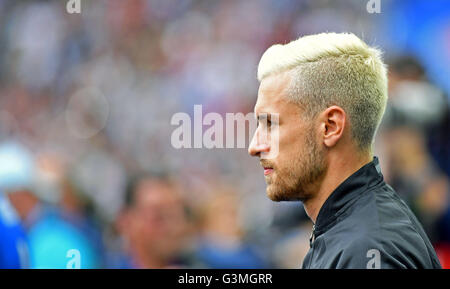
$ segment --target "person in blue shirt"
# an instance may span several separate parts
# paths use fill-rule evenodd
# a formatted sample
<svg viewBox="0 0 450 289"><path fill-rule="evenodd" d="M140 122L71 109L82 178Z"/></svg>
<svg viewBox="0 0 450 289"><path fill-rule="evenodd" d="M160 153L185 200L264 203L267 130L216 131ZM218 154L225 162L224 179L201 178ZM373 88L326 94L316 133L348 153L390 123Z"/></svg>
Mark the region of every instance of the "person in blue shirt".
<svg viewBox="0 0 450 289"><path fill-rule="evenodd" d="M16 213L6 197L0 191L0 269L14 269L29 268L28 245L24 230Z"/></svg>
<svg viewBox="0 0 450 289"><path fill-rule="evenodd" d="M16 235L25 235L18 230L19 219L21 220L26 233L29 250L29 268L74 269L83 268L81 269L99 268L101 264L101 255L81 225L77 226L73 218L68 218L67 215L56 202L44 201L43 197L36 193L37 167L33 156L24 146L14 142L0 143L0 190L4 193L1 205L7 209L2 209L4 217L0 219L0 257L8 260L8 267L17 267L18 262L13 263L11 255L17 255L25 261L26 243L17 240ZM3 230L3 222L8 230ZM17 216L13 215L14 208ZM11 248L16 248L17 253Z"/></svg>

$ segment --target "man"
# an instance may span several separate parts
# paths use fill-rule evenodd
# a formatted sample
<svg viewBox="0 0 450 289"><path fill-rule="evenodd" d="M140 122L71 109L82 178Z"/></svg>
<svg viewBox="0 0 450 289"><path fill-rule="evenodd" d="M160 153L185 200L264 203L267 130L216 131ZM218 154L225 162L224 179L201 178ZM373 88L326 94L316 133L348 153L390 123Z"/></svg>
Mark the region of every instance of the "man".
<svg viewBox="0 0 450 289"><path fill-rule="evenodd" d="M265 52L260 61L258 68L259 89L255 112L258 122L258 127L249 148L250 155L259 157L264 170L268 197L274 201L302 201L306 212L314 224L310 242L310 249L303 262L302 268L440 268L440 263L430 242L416 218L408 207L384 181L377 158L373 156L372 147L375 134L385 110L387 98L387 73L379 50L370 47L353 34L324 33L304 37L284 45L274 45ZM270 154L275 142L277 146L277 154ZM275 130L278 136L274 141Z"/></svg>
<svg viewBox="0 0 450 289"><path fill-rule="evenodd" d="M116 224L119 232L123 238L127 256L117 256L110 263L110 267L115 268L171 268L190 265L191 259L183 250L187 240L189 231L189 225L182 197L179 194L175 183L166 175L148 175L144 174L132 179L128 186L126 194L125 207L119 216Z"/></svg>

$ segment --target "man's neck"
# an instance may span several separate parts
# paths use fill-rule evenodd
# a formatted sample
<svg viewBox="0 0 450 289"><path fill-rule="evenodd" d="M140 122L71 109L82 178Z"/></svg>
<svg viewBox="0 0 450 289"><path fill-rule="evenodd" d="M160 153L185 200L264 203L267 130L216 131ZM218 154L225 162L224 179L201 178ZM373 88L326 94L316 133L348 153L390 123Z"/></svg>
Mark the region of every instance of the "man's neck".
<svg viewBox="0 0 450 289"><path fill-rule="evenodd" d="M369 155L368 156L359 158L352 156L345 158L330 157L329 164L324 177L320 179L320 183L312 185L315 187L313 196L303 202L304 207L307 214L314 224L316 223L317 217L322 206L335 189L343 182L354 173L366 164L373 160L373 156Z"/></svg>

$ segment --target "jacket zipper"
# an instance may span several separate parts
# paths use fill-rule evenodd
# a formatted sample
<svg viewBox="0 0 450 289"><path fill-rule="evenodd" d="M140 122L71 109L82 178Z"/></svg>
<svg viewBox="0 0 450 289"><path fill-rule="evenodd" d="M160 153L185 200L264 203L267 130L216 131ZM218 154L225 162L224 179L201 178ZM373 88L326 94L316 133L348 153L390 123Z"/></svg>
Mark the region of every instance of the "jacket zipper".
<svg viewBox="0 0 450 289"><path fill-rule="evenodd" d="M313 224L312 231L310 237L310 241L309 239L310 243L310 248L312 248L312 245L315 238L315 224Z"/></svg>

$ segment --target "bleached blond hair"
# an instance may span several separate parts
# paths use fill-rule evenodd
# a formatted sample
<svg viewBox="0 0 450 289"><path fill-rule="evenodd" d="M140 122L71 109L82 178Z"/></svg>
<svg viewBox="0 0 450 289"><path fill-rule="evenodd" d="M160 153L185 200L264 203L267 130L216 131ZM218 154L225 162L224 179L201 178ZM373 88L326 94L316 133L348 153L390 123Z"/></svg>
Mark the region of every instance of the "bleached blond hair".
<svg viewBox="0 0 450 289"><path fill-rule="evenodd" d="M259 82L271 75L281 73L288 73L291 77L291 81L288 91L289 98L303 107L307 117L311 118L331 105L337 105L344 109L350 121L351 133L359 148L364 151L371 151L375 134L385 110L387 99L387 69L381 58L381 51L369 46L352 33L322 33L314 35L305 36L284 45L278 44L271 46L263 55L259 63L257 75Z"/></svg>

